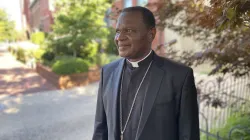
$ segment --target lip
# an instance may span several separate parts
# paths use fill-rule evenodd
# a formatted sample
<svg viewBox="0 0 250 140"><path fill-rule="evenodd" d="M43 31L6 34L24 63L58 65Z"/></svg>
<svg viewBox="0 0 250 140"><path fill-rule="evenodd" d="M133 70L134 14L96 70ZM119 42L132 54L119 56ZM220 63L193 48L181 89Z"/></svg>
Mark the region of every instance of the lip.
<svg viewBox="0 0 250 140"><path fill-rule="evenodd" d="M125 45L120 45L118 46L123 48L131 46L132 45L127 44Z"/></svg>
<svg viewBox="0 0 250 140"><path fill-rule="evenodd" d="M125 51L130 48L130 45L119 45L119 51Z"/></svg>

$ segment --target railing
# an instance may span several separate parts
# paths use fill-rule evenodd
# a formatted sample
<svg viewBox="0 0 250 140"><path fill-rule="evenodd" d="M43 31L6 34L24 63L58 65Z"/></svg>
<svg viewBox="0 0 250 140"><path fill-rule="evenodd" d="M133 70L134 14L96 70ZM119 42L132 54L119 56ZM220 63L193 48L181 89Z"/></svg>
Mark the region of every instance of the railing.
<svg viewBox="0 0 250 140"><path fill-rule="evenodd" d="M234 140L236 139L234 139L232 134L237 131L240 130L246 130L246 131L249 135L250 137L250 128L248 127L239 126L236 126L232 127L228 133L229 134L225 137L227 138L220 136L219 132L218 132L215 134L213 134L207 131L201 129L200 132L201 130L201 134L205 134L205 140ZM238 139L237 140L249 140L249 136L247 139L242 133L242 136L237 136L240 138ZM204 138L202 139L204 140Z"/></svg>
<svg viewBox="0 0 250 140"><path fill-rule="evenodd" d="M249 131L249 135L247 135L247 138L242 136L238 140L250 140L250 126L246 127L238 125L232 127L230 131L228 132L228 136L221 136L219 132L214 133L210 131L212 130L219 129L225 125L228 118L236 112L236 110L240 109L244 110L248 109L250 113L250 108L244 108L245 103L250 103L250 76L246 76L237 78L231 75L221 76L209 76L201 78L199 75L195 75L196 84L199 95L198 98L199 103L200 119L200 132L206 137L201 140L236 140L232 136L233 133L245 129L248 134ZM155 48L155 52L159 55L164 57L168 56L170 58L178 60L175 55L178 51L175 50L170 46L177 42L173 40L167 43L159 45ZM249 118L250 121L250 115Z"/></svg>
<svg viewBox="0 0 250 140"><path fill-rule="evenodd" d="M233 132L245 129L246 132L249 132L249 136L247 140L250 140L250 126L246 127L237 125L232 127L228 134L227 138L220 136L219 132L215 133L217 134L211 132L211 131L222 127L226 124L226 120L239 109L244 110L248 109L249 111L250 109L243 106L245 104L250 102L250 77L246 76L245 77L235 78L230 75L222 77L219 76L215 77L206 77L205 80L199 80L196 85L198 90L199 96L200 123L200 131L203 136L203 139L208 140L234 140L232 137ZM241 140L245 139L247 138L242 137ZM197 76L196 79L200 79ZM249 118L250 120L250 115Z"/></svg>

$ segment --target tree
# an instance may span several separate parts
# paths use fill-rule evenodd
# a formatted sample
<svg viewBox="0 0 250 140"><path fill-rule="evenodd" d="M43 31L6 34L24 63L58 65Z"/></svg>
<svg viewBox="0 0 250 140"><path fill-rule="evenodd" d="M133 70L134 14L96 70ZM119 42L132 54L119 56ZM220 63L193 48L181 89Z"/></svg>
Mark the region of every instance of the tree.
<svg viewBox="0 0 250 140"><path fill-rule="evenodd" d="M178 0L160 0L160 1L146 4L148 8L153 10L157 23L157 27L161 30L168 28L178 33L183 36L190 37L202 44L203 48L203 52L184 52L180 55L178 55L177 51L172 48L168 48L168 57L177 59L188 65L199 65L203 63L207 60L211 61L215 67L210 74L222 73L224 74L229 73L233 73L234 76L241 76L249 74L250 68L250 0ZM115 20L121 9L113 7L114 10L111 16ZM158 46L159 50L163 45L162 44Z"/></svg>
<svg viewBox="0 0 250 140"><path fill-rule="evenodd" d="M210 3L206 0L185 0L173 3L171 0L164 0L158 3L149 3L147 7L157 7L154 13L158 20L157 24L159 28L164 28L166 27L175 31L181 35L191 37L200 42L203 46L203 51L194 53L190 52L185 52L179 59L184 60L187 65L197 65L201 64L206 60L210 60L216 67L212 70L210 74L221 73L233 73L234 76L241 76L249 74L250 68L250 0L210 0Z"/></svg>
<svg viewBox="0 0 250 140"><path fill-rule="evenodd" d="M208 60L216 67L210 72L210 74L224 73L222 74L230 73L237 77L241 76L248 75L250 70L250 0L161 0L146 5L149 9L153 10L156 20L158 29L162 30L166 28L170 29L180 34L181 36L190 37L202 44L203 49L199 52L192 52L188 51L180 52L171 47L167 47L167 54L166 56L177 60L190 66L196 66L202 64ZM198 82L197 89L200 94L201 99L204 99L208 104L212 104L213 107L221 106L222 101L216 97L201 93L199 84ZM114 6L113 4L113 12L111 16L115 21L122 10ZM156 49L161 49L164 44L160 44ZM222 78L220 76L217 80L221 82Z"/></svg>
<svg viewBox="0 0 250 140"><path fill-rule="evenodd" d="M200 52L184 52L180 55L175 55L178 53L170 48L168 55L174 58L177 58L188 65L198 65L203 64L207 59L215 66L210 74L222 73L224 74L228 73L232 74L236 77L247 75L249 75L250 67L250 0L209 0L209 4L207 0L185 0L173 3L171 0L164 0L160 3L148 4L148 7L152 6L157 8L154 12L158 20L157 24L160 29L162 29L166 27L175 31L184 36L191 37L203 45L203 50ZM214 107L221 106L222 102L219 98L213 98L213 96L201 93L200 96L202 98ZM198 86L198 92L200 87Z"/></svg>
<svg viewBox="0 0 250 140"><path fill-rule="evenodd" d="M107 39L107 45L106 46L108 47L105 48L105 52L109 54L119 55L118 54L118 50L116 45L115 44L114 39L116 32L114 28L112 27L107 28L109 29L109 33Z"/></svg>
<svg viewBox="0 0 250 140"><path fill-rule="evenodd" d="M36 32L31 35L31 39L32 43L38 44L39 45L43 45L45 40L45 33L43 32Z"/></svg>
<svg viewBox="0 0 250 140"><path fill-rule="evenodd" d="M53 32L52 37L53 39L51 44L55 49L57 53L66 53L71 54L74 56L82 57L83 58L90 59L96 55L98 48L98 44L107 37L108 33L104 20L104 14L107 9L109 5L107 0L77 0L79 1L73 0L58 0L56 3L56 7L57 11L55 15L55 23L53 27Z"/></svg>
<svg viewBox="0 0 250 140"><path fill-rule="evenodd" d="M14 22L9 19L7 13L2 9L0 9L0 41L12 40L16 39L14 37L15 28L15 26Z"/></svg>

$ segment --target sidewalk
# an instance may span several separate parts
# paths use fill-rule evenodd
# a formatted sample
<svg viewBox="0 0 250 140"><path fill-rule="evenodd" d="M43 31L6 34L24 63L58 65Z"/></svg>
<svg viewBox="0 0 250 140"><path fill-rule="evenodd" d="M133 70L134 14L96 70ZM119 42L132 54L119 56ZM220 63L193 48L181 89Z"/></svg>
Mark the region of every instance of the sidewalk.
<svg viewBox="0 0 250 140"><path fill-rule="evenodd" d="M57 88L51 84L43 78L36 73L35 70L30 69L20 62L16 60L15 59L11 54L4 50L0 50L0 95L6 94L9 95L23 94L32 93L50 90L54 90Z"/></svg>

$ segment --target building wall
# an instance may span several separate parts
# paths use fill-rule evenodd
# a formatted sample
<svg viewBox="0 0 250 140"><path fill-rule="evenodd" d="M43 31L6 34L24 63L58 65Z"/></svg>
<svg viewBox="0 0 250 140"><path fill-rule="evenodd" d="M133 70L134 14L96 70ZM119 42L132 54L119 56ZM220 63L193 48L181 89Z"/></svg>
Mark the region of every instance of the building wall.
<svg viewBox="0 0 250 140"><path fill-rule="evenodd" d="M169 29L165 28L164 32L165 36L165 41L168 42L175 39L178 41L172 46L176 49L182 51L200 51L201 49L201 45L197 42L192 39L192 37L183 37L177 33Z"/></svg>
<svg viewBox="0 0 250 140"><path fill-rule="evenodd" d="M32 31L39 30L40 28L40 21L41 15L40 8L41 10L40 5L40 0L35 0L30 7L31 17L30 15L31 19L31 27Z"/></svg>
<svg viewBox="0 0 250 140"><path fill-rule="evenodd" d="M30 21L31 23L30 18L30 12L29 8L30 2L29 0L22 0L22 6L23 4L22 9L22 13L24 17L24 21L22 21L26 23L26 27L29 28L30 26Z"/></svg>
<svg viewBox="0 0 250 140"><path fill-rule="evenodd" d="M30 21L31 23L30 18L30 9L29 11L30 1L28 0L20 0L21 2L21 14L23 30L25 33L26 38L29 39L30 39Z"/></svg>
<svg viewBox="0 0 250 140"><path fill-rule="evenodd" d="M51 26L53 23L52 13L49 8L49 0L42 0L41 3L41 23L43 27L42 29L44 32L48 32L51 31Z"/></svg>
<svg viewBox="0 0 250 140"><path fill-rule="evenodd" d="M165 43L167 43L173 40L174 40L178 41L171 47L175 47L173 48L181 51L197 51L201 50L201 44L200 46L199 42L193 40L192 37L183 37L177 33L167 28L166 27L162 33L164 34L163 36ZM165 0L148 0L152 3L157 3L162 2ZM179 0L171 0L174 1L181 1ZM157 10L156 8L155 10Z"/></svg>
<svg viewBox="0 0 250 140"><path fill-rule="evenodd" d="M52 30L51 27L53 23L53 18L52 13L50 9L50 5L49 0L34 0L31 6L30 5L31 17L31 26L33 31L36 30L40 30L44 32L50 32Z"/></svg>

